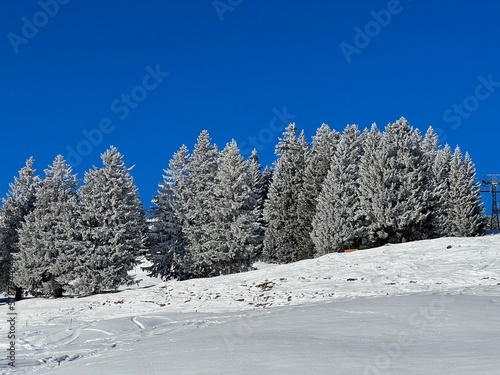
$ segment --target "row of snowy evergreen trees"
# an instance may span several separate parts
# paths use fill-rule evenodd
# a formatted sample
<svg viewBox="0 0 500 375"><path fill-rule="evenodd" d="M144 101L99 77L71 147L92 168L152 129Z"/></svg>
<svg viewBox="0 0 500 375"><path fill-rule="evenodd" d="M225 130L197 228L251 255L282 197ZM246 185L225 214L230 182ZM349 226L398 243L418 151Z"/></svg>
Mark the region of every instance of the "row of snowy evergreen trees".
<svg viewBox="0 0 500 375"><path fill-rule="evenodd" d="M63 293L86 294L115 289L122 284L132 282L127 273L137 264L137 255L145 250L151 263L149 275L180 279L213 276L249 270L255 260L286 263L352 248L364 248L391 243L446 236L476 236L484 233L483 211L473 164L468 154L463 156L458 146L453 153L448 145L441 148L431 127L424 136L403 118L380 131L375 125L361 132L356 125L347 126L342 134L322 124L310 144L293 123L288 126L276 147L277 158L272 169L262 169L256 151L245 161L234 140L220 151L205 130L200 135L191 154L184 145L172 157L153 202L148 224L134 183L120 153L113 147L102 155L103 167L86 172L83 185L78 189L78 180L60 155L47 170L43 180L36 176L31 158L11 186L0 213L0 289L5 289L11 273L14 285L33 294L58 295Z"/></svg>
<svg viewBox="0 0 500 375"><path fill-rule="evenodd" d="M313 139L312 146L308 144L303 133L297 134L297 129L293 123L286 130L277 147L278 158L274 166L274 173L264 209L264 217L267 224L263 253L265 259L276 262L285 263L353 248L366 248L386 244L446 236L474 236L483 234L485 225L479 187L475 180L475 168L468 154L463 155L458 146L453 153L448 145L440 149L436 133L430 127L424 138L418 129L414 129L402 118L381 132L375 125L361 132L356 125L347 126L341 134L325 125L320 127Z"/></svg>
<svg viewBox="0 0 500 375"><path fill-rule="evenodd" d="M44 180L35 174L31 157L10 186L9 193L3 201L0 224L0 291L11 292L15 287L17 299L21 298L22 291L35 295L62 296L63 292L78 295L90 294L115 289L120 285L133 283L133 278L127 273L138 261L139 252L145 249L147 238L147 226L146 217L133 180L123 162L122 156L113 146L102 155L103 167L93 169L85 174L83 185L79 189L77 177L60 154L45 171Z"/></svg>
<svg viewBox="0 0 500 375"><path fill-rule="evenodd" d="M463 155L458 147L452 152L449 146L440 147L436 133L430 127L424 137L403 118L381 130L374 126L361 132L356 125L347 126L341 134L324 124L319 128L310 145L302 131L299 135L295 124L289 124L276 148L277 159L272 170L261 171L256 152L247 160L243 159L234 140L221 153L211 142L207 132L201 133L192 155L184 145L173 155L155 200L150 231L151 274L167 278L185 278L210 276L247 270L256 259L279 263L287 263L352 248L365 248L394 243L445 236L474 236L483 234L485 225L479 187L475 180L475 168L468 154Z"/></svg>
<svg viewBox="0 0 500 375"><path fill-rule="evenodd" d="M174 155L170 162L156 196L153 200L154 206L151 213L150 234L150 259L153 263L149 270L153 276L184 279L188 278L213 276L249 270L253 263L261 256L265 227L262 213L271 171L267 169L262 173L257 154L255 150L247 161L243 158L234 139L221 151L213 144L207 131L202 131L191 155L184 145Z"/></svg>

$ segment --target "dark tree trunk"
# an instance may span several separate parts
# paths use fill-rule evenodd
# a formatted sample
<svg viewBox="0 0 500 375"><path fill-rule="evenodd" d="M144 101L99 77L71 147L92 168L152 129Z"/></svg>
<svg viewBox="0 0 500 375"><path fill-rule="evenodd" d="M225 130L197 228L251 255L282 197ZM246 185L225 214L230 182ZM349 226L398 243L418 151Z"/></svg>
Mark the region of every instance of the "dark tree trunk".
<svg viewBox="0 0 500 375"><path fill-rule="evenodd" d="M22 288L18 287L15 287L15 301L20 301L22 299L23 293Z"/></svg>
<svg viewBox="0 0 500 375"><path fill-rule="evenodd" d="M63 297L63 288L58 288L54 290L54 294L52 295L56 298L60 298Z"/></svg>

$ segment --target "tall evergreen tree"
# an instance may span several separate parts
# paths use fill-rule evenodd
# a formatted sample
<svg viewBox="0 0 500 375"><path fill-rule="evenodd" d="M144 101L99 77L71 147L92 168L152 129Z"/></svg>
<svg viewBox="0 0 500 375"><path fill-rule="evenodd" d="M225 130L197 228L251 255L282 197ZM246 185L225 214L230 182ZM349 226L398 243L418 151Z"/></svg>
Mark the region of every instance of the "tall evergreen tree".
<svg viewBox="0 0 500 375"><path fill-rule="evenodd" d="M220 161L215 180L214 199L216 209L212 212L210 222L206 223L207 233L210 239L207 243L209 250L203 253L205 263L211 263L211 272L208 276L226 274L249 270L259 251L261 228L258 215L258 203L253 190L253 182L249 166L242 156L234 140L225 147L220 156Z"/></svg>
<svg viewBox="0 0 500 375"><path fill-rule="evenodd" d="M359 189L360 205L364 219L364 226L366 230L366 237L362 245L367 247L382 245L387 237L387 233L383 229L383 212L384 202L387 198L385 172L387 157L383 144L383 135L374 123L369 131L364 135L363 146L363 154L360 160L359 173Z"/></svg>
<svg viewBox="0 0 500 375"><path fill-rule="evenodd" d="M154 206L152 209L149 236L150 253L148 258L153 264L147 268L151 276L155 277L159 276L164 279L188 279L190 262L186 248L186 241L182 232L184 212L183 190L185 186L187 164L189 155L187 147L183 145L174 155L169 163L169 169L164 171L163 182L159 184L157 195L153 199Z"/></svg>
<svg viewBox="0 0 500 375"><path fill-rule="evenodd" d="M429 136L429 132L426 133L426 138L423 138L419 129L414 129L411 138L414 148L411 154L414 165L411 166L412 171L410 174L412 179L408 185L411 190L414 186L418 186L419 190L414 196L415 202L418 203L417 207L420 211L414 217L410 219L410 228L408 237L402 239L415 240L421 240L435 237L433 212L437 209L438 205L437 193L435 189L435 184L432 170L434 161L432 155L429 155L426 143ZM433 133L432 137L435 137L437 142L437 135Z"/></svg>
<svg viewBox="0 0 500 375"><path fill-rule="evenodd" d="M304 131L301 131L298 138L298 145L299 155L302 155L302 159L298 159L297 165L302 176L302 180L301 184L297 186L297 206L296 211L297 231L298 229L297 238L299 241L297 244L297 254L298 260L307 259L312 258L314 249L310 234L312 229L311 222L312 218L308 217L305 221L301 214L304 209L303 204L306 201L303 199L305 187L307 160L311 153L310 144L307 142Z"/></svg>
<svg viewBox="0 0 500 375"><path fill-rule="evenodd" d="M455 150L451 163L450 172L449 231L448 235L453 236L469 237L483 235L485 230L485 223L483 217L484 209L481 201L479 184L475 182L476 178L475 167L468 153L466 153L464 158L459 146Z"/></svg>
<svg viewBox="0 0 500 375"><path fill-rule="evenodd" d="M430 213L428 208L429 194L427 187L428 169L422 149L422 140L420 132L414 131L406 119L402 118L395 123L387 126L384 135L385 144L388 154L388 177L390 197L385 208L385 218L386 228L391 242L401 242L425 238L425 227Z"/></svg>
<svg viewBox="0 0 500 375"><path fill-rule="evenodd" d="M255 213L257 217L256 220L259 224L259 232L256 237L257 243L256 249L257 251L256 257L259 258L262 253L263 243L265 235L265 230L266 224L264 218L264 204L267 196L270 180L269 172L266 170L262 173L262 167L259 160L259 156L256 149L254 149L248 161L249 170L251 181L252 193L255 200Z"/></svg>
<svg viewBox="0 0 500 375"><path fill-rule="evenodd" d="M45 170L45 177L42 185L36 192L35 205L33 210L26 216L19 233L19 252L15 254L15 264L14 283L34 295L49 295L60 297L68 286L67 274L70 269L67 255L73 253L80 239L77 227L78 219L77 207L78 202L76 192L78 181L71 168L66 162L62 155L58 155L51 166Z"/></svg>
<svg viewBox="0 0 500 375"><path fill-rule="evenodd" d="M82 251L77 258L72 271L67 276L74 280L71 284L74 294L90 294L104 291L115 290L121 285L130 285L133 281L133 277L127 273L138 263L137 257L144 248L146 236L146 218L135 183L123 161L123 155L113 146L101 155L103 167L99 168L95 167L85 174L84 184L80 189L80 206L82 241Z"/></svg>
<svg viewBox="0 0 500 375"><path fill-rule="evenodd" d="M367 166L373 156L370 150L365 151L366 156L362 164L363 170L361 174L361 188L363 192L362 203L364 212L372 218L371 227L371 235L377 245L389 242L402 242L425 238L426 225L430 212L428 207L429 193L427 189L428 167L422 149L422 138L419 132L414 132L406 119L402 118L395 123L388 125L382 138L382 145L376 149L377 156L373 160L373 167ZM379 176L369 175L373 172L378 172Z"/></svg>
<svg viewBox="0 0 500 375"><path fill-rule="evenodd" d="M292 123L286 129L276 148L277 159L273 176L264 210L264 214L267 225L264 243L263 256L269 261L279 263L289 263L300 259L304 250L303 245L304 228L301 228L298 218L299 200L300 191L303 187L305 164L304 135L297 137L297 126Z"/></svg>
<svg viewBox="0 0 500 375"><path fill-rule="evenodd" d="M36 197L36 193L41 185L41 178L37 175L33 165L35 160L31 157L26 162L25 166L19 171L19 175L14 178L14 182L10 184L7 197L3 199L3 204L0 210L0 292L10 292L9 288L11 283L10 279L13 271L13 255L19 251L19 237L18 233L26 217L34 208ZM20 287L15 287L15 299L19 301L22 297L22 291Z"/></svg>
<svg viewBox="0 0 500 375"><path fill-rule="evenodd" d="M304 247L305 251L300 258L311 258L314 254L314 244L311 235L313 228L312 222L317 210L318 197L322 189L324 181L330 169L331 161L340 136L339 132L330 130L329 125L323 124L317 130L316 134L313 138L311 149L306 158L306 164L304 174L303 188L300 189L299 196L298 220L302 228L304 228L305 240Z"/></svg>
<svg viewBox="0 0 500 375"><path fill-rule="evenodd" d="M432 237L438 237L447 236L450 231L450 176L452 156L451 148L447 144L436 153L435 159L432 165L432 177L434 181L434 196L436 204L432 213L433 220L432 223Z"/></svg>
<svg viewBox="0 0 500 375"><path fill-rule="evenodd" d="M425 159L425 163L428 169L427 190L429 192L427 205L430 212L426 229L426 236L433 238L441 236L438 229L442 208L442 187L441 172L436 171L435 168L439 152L440 152L438 135L437 135L432 127L429 127L422 142L422 149Z"/></svg>
<svg viewBox="0 0 500 375"><path fill-rule="evenodd" d="M314 242L317 257L332 252L340 252L348 248L360 246L363 233L363 215L360 207L359 188L359 168L362 151L361 135L356 125L346 126L344 131L332 158L331 167L323 184L323 188L318 198L317 210L312 222L313 229L311 236Z"/></svg>
<svg viewBox="0 0 500 375"><path fill-rule="evenodd" d="M205 129L198 137L197 141L192 154L189 159L186 169L187 174L183 200L185 204L185 208L182 232L187 242L187 250L192 261L190 271L193 277L205 277L216 273L212 266L212 261L210 257L211 249L209 245L210 237L209 228L213 213L216 209L213 197L215 178L217 173L218 163L218 151L217 146L211 143L211 138Z"/></svg>

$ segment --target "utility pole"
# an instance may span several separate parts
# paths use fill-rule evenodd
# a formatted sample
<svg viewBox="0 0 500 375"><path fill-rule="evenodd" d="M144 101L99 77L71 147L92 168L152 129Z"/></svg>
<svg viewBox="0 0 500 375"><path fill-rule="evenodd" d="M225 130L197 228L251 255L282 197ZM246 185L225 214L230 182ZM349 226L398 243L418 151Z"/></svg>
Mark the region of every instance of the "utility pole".
<svg viewBox="0 0 500 375"><path fill-rule="evenodd" d="M498 205L497 193L499 192L498 187L500 183L500 174L488 174L483 176L481 187L481 193L491 193L492 205L490 223L490 230L500 230L500 208Z"/></svg>

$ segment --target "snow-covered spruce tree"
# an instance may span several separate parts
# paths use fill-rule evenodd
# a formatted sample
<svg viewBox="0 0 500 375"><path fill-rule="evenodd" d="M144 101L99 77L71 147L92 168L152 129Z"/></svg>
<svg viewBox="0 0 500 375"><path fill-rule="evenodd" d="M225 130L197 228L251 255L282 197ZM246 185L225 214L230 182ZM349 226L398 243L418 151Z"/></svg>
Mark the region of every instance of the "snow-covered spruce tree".
<svg viewBox="0 0 500 375"><path fill-rule="evenodd" d="M151 211L151 217L149 235L149 243L150 251L148 258L153 264L147 268L150 276L166 279L178 279L183 280L189 278L189 271L190 261L186 249L186 243L182 230L184 211L183 190L185 186L187 164L189 156L187 147L183 145L173 156L169 163L169 169L164 171L163 182L159 184L159 188L157 194L153 199L154 206Z"/></svg>
<svg viewBox="0 0 500 375"><path fill-rule="evenodd" d="M430 172L429 165L422 149L422 137L420 131L413 129L403 117L395 123L387 126L384 135L385 145L388 152L388 166L390 186L392 197L397 197L388 205L389 211L385 213L393 225L389 230L389 242L403 242L413 240L419 240L427 238L426 232L430 214L429 203L430 194L428 181Z"/></svg>
<svg viewBox="0 0 500 375"><path fill-rule="evenodd" d="M266 166L263 171L262 173L263 189L263 198L264 196L263 203L264 201L263 207L265 204L265 202L268 198L269 189L272 181L274 172L272 168L273 167Z"/></svg>
<svg viewBox="0 0 500 375"><path fill-rule="evenodd" d="M26 162L25 166L19 171L19 175L14 178L14 182L9 185L9 190L0 210L0 292L10 292L9 287L13 263L13 254L19 252L19 239L18 230L21 228L26 216L34 209L36 194L41 185L41 178L37 175L33 165L35 160L31 157ZM15 291L15 299L19 301L22 297L22 289L16 286Z"/></svg>
<svg viewBox="0 0 500 375"><path fill-rule="evenodd" d="M256 205L255 209L257 217L257 221L260 225L259 233L257 235L256 239L258 243L256 247L257 252L256 257L260 258L262 251L266 224L264 218L264 203L267 198L267 196L270 180L269 172L266 168L265 175L262 171L262 167L260 163L258 154L255 148L248 160L249 171L251 180L252 192Z"/></svg>
<svg viewBox="0 0 500 375"><path fill-rule="evenodd" d="M419 186L420 189L416 196L416 202L419 202L418 208L420 209L420 213L411 220L411 234L408 238L403 236L403 242L405 239L414 240L420 240L435 237L434 230L434 226L432 214L438 203L432 174L433 159L427 155L422 134L419 129L413 129L412 138L414 147L413 154L413 159L416 167L411 175L413 180L409 183L410 188L413 186Z"/></svg>
<svg viewBox="0 0 500 375"><path fill-rule="evenodd" d="M440 237L447 236L450 231L450 177L452 154L451 149L447 143L445 146L436 153L435 159L432 165L432 177L434 181L434 196L436 205L434 207L432 213L432 230L431 237Z"/></svg>
<svg viewBox="0 0 500 375"><path fill-rule="evenodd" d="M203 253L203 262L207 264L211 263L212 273L208 276L223 274L227 274L249 270L258 253L261 242L261 225L259 221L257 200L252 189L253 183L248 162L242 157L234 139L232 142L228 143L220 155L220 163L216 174L213 198L216 208L211 214L211 220L205 224L209 239L207 246L209 250Z"/></svg>
<svg viewBox="0 0 500 375"><path fill-rule="evenodd" d="M481 201L479 184L475 182L476 176L475 167L468 153L464 157L459 147L457 147L453 155L450 171L449 210L449 231L448 235L459 237L469 237L483 235L485 230L485 223L483 217L484 209Z"/></svg>
<svg viewBox="0 0 500 375"><path fill-rule="evenodd" d="M439 152L439 141L438 136L432 127L429 127L422 142L422 148L428 169L428 185L427 189L429 194L427 205L430 212L427 225L426 232L427 237L433 238L440 237L439 230L438 228L442 209L442 187L441 172L435 171L436 162Z"/></svg>
<svg viewBox="0 0 500 375"><path fill-rule="evenodd" d="M68 281L74 294L91 294L107 291L115 290L121 285L130 285L134 280L128 273L138 262L137 257L144 248L146 236L146 218L135 183L123 161L123 157L116 148L112 146L100 156L104 167L96 167L85 173L84 184L79 191L80 199L81 231L82 237L80 253L76 257L72 271L68 273Z"/></svg>
<svg viewBox="0 0 500 375"><path fill-rule="evenodd" d="M402 242L426 238L425 229L428 222L429 210L428 204L429 196L427 179L429 172L422 148L422 139L419 132L415 132L405 119L401 118L395 123L387 126L381 140L381 145L370 151L369 143L373 140L369 132L367 136L368 141L361 164L360 178L361 203L364 214L369 220L369 233L374 246L390 242Z"/></svg>
<svg viewBox="0 0 500 375"><path fill-rule="evenodd" d="M439 150L439 139L438 135L434 130L434 129L431 125L427 130L422 142L422 148L424 152L430 154L435 157Z"/></svg>
<svg viewBox="0 0 500 375"><path fill-rule="evenodd" d="M265 204L264 215L267 225L264 242L263 257L268 261L278 263L290 263L301 259L301 255L304 254L304 228L301 228L298 220L299 200L300 191L303 187L305 164L305 143L303 133L297 138L297 126L293 122L286 129L276 148L277 161L275 163L273 178L269 190L268 199Z"/></svg>
<svg viewBox="0 0 500 375"><path fill-rule="evenodd" d="M217 173L218 153L217 145L212 144L208 131L204 130L198 137L193 152L189 158L186 170L187 174L183 197L185 211L183 215L183 221L182 232L187 243L187 251L192 262L190 269L191 277L204 277L217 275L219 271L213 268L212 250L209 244L210 238L210 223L213 217L213 212L217 210L213 196L216 173Z"/></svg>
<svg viewBox="0 0 500 375"><path fill-rule="evenodd" d="M72 266L68 261L77 248L80 240L78 229L78 201L76 192L78 181L76 177L62 155L58 155L51 166L45 170L45 177L41 187L36 191L35 208L26 216L19 233L19 252L15 254L14 263L15 270L14 277L14 283L34 295L61 297L67 286L67 275Z"/></svg>
<svg viewBox="0 0 500 375"><path fill-rule="evenodd" d="M306 139L304 131L301 131L298 138L298 144L299 156L302 149L303 160L299 160L298 167L300 168L300 172L302 176L302 183L299 188L297 199L297 209L296 214L298 226L297 227L297 238L299 241L297 245L297 254L298 260L311 258L313 255L313 245L310 237L310 233L312 229L310 221L302 221L300 214L303 209L302 204L304 201L301 197L303 196L306 165L306 161L311 150L309 144Z"/></svg>
<svg viewBox="0 0 500 375"><path fill-rule="evenodd" d="M362 244L361 240L364 231L363 224L363 215L360 207L359 188L359 168L362 151L361 135L356 125L346 126L332 158L331 166L318 199L317 210L312 222L313 229L311 234L315 247L315 255L319 256L333 252L341 252L348 248L357 248Z"/></svg>
<svg viewBox="0 0 500 375"><path fill-rule="evenodd" d="M313 228L312 224L315 213L316 215L317 200L323 186L324 181L330 168L331 160L340 136L339 132L330 130L329 125L323 124L317 130L316 134L313 138L311 149L306 158L306 164L304 174L303 188L300 190L299 201L298 220L306 235L304 246L304 251L300 258L310 258L314 256L314 244L311 235Z"/></svg>
<svg viewBox="0 0 500 375"><path fill-rule="evenodd" d="M386 191L386 185L385 172L387 155L383 145L383 135L374 123L368 132L364 135L363 144L363 154L360 160L359 171L359 191L360 205L364 218L364 225L366 232L366 236L363 240L362 246L366 247L382 245L388 234L383 231L383 210Z"/></svg>

